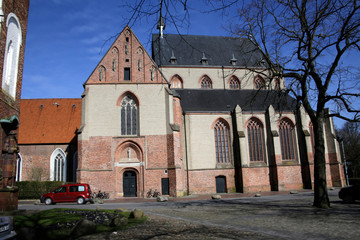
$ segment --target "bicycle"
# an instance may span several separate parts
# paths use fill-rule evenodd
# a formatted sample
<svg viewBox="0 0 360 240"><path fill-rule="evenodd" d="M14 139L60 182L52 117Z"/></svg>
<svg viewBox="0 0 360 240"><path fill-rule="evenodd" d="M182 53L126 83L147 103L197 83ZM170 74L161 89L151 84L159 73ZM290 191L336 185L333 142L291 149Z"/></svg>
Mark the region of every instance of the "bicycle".
<svg viewBox="0 0 360 240"><path fill-rule="evenodd" d="M160 192L156 191L158 190L156 188L155 191L151 191L153 190L151 188L147 193L147 198L151 198L152 197L156 198L160 196Z"/></svg>
<svg viewBox="0 0 360 240"><path fill-rule="evenodd" d="M155 188L154 194L153 192L153 197L155 197L156 198L160 196L160 192L158 192Z"/></svg>
<svg viewBox="0 0 360 240"><path fill-rule="evenodd" d="M147 192L146 196L147 198L151 198L153 194L152 189L151 189Z"/></svg>
<svg viewBox="0 0 360 240"><path fill-rule="evenodd" d="M98 193L94 192L92 194L92 198L107 199L109 199L109 193L103 192L102 193L100 189Z"/></svg>

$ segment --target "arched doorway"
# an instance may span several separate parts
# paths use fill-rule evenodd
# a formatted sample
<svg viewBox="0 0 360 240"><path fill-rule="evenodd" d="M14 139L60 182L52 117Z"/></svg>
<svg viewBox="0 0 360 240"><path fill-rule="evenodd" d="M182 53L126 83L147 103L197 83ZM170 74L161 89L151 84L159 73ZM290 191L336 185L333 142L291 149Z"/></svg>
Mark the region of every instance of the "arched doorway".
<svg viewBox="0 0 360 240"><path fill-rule="evenodd" d="M132 171L125 171L123 174L123 189L124 197L136 197L137 195L137 177L136 172Z"/></svg>

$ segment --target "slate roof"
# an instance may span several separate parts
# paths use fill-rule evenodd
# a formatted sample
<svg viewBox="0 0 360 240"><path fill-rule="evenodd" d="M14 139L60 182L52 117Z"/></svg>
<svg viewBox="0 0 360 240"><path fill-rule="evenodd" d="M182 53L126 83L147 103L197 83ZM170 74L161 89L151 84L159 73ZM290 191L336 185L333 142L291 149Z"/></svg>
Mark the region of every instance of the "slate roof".
<svg viewBox="0 0 360 240"><path fill-rule="evenodd" d="M216 36L178 35L180 34L164 34L162 39L158 34L153 34L152 39L152 57L159 66L203 66L201 60L204 56L208 61L207 66L233 66L230 62L231 59L236 58L236 67L263 67L264 64L261 63L262 57L261 53L249 40L245 39L228 37ZM171 57L176 57L176 64L169 63ZM159 49L159 44L161 48Z"/></svg>
<svg viewBox="0 0 360 240"><path fill-rule="evenodd" d="M52 144L69 143L76 136L75 131L80 128L81 120L81 98L72 98L70 99L22 99L20 103L20 121L18 139L18 144Z"/></svg>
<svg viewBox="0 0 360 240"><path fill-rule="evenodd" d="M296 99L277 91L259 90L220 90L212 89L214 90L194 89L175 89L173 94L180 96L181 100L180 102L182 107L183 112L187 113L194 112L232 112L238 104L241 107L243 111L266 111L271 103L276 111L292 111L296 109Z"/></svg>

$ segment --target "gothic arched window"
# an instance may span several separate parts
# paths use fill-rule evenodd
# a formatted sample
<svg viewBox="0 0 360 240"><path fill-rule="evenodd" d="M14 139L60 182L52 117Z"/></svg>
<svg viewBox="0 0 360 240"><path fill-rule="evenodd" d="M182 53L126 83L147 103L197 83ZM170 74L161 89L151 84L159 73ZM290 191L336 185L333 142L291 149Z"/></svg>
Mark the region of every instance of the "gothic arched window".
<svg viewBox="0 0 360 240"><path fill-rule="evenodd" d="M5 53L4 59L3 70L2 89L8 93L12 97L15 99L16 95L16 87L17 83L19 58L21 43L22 40L21 35L21 28L18 19L14 13L10 13L7 18L7 24L6 22L7 30Z"/></svg>
<svg viewBox="0 0 360 240"><path fill-rule="evenodd" d="M121 103L121 135L137 135L138 123L137 124L138 107L136 103L132 97L128 96L125 96Z"/></svg>
<svg viewBox="0 0 360 240"><path fill-rule="evenodd" d="M105 72L106 74L105 67L104 66L100 66L98 70L99 72L99 81L105 81Z"/></svg>
<svg viewBox="0 0 360 240"><path fill-rule="evenodd" d="M231 78L229 82L229 85L230 89L240 89L240 82L238 78L234 76L232 77Z"/></svg>
<svg viewBox="0 0 360 240"><path fill-rule="evenodd" d="M248 140L249 150L250 162L256 162L265 161L265 151L264 136L264 132L262 123L257 119L255 118L251 118L248 123L247 126Z"/></svg>
<svg viewBox="0 0 360 240"><path fill-rule="evenodd" d="M261 89L265 89L265 83L264 79L259 76L257 76L256 78L255 76L254 83L254 88L258 90Z"/></svg>
<svg viewBox="0 0 360 240"><path fill-rule="evenodd" d="M294 124L288 119L283 119L280 121L279 128L280 142L281 146L281 150L282 160L286 160L287 161L291 160L295 160L295 131Z"/></svg>
<svg viewBox="0 0 360 240"><path fill-rule="evenodd" d="M229 134L229 129L227 125L224 121L220 120L218 120L215 125L214 130L215 135L215 139L216 157L217 163L229 163L230 161L230 154L229 141L230 143Z"/></svg>
<svg viewBox="0 0 360 240"><path fill-rule="evenodd" d="M66 156L63 150L59 148L58 148L53 151L53 152L50 159L50 180L55 181L66 181Z"/></svg>
<svg viewBox="0 0 360 240"><path fill-rule="evenodd" d="M22 171L22 159L20 154L18 152L17 156L16 171L16 180L17 182L21 181L22 177L21 179Z"/></svg>
<svg viewBox="0 0 360 240"><path fill-rule="evenodd" d="M181 78L177 75L174 75L176 76L173 76L170 82L171 84L171 88L177 88L181 89L182 87L182 82Z"/></svg>
<svg viewBox="0 0 360 240"><path fill-rule="evenodd" d="M201 88L206 89L210 89L212 88L212 84L211 80L208 76L204 76L201 81Z"/></svg>

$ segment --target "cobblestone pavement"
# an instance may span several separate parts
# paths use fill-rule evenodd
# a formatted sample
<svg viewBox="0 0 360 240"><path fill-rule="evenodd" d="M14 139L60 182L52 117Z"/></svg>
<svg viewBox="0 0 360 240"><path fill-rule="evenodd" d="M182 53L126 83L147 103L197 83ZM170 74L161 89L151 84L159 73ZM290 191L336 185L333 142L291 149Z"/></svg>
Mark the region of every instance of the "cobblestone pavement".
<svg viewBox="0 0 360 240"><path fill-rule="evenodd" d="M344 204L337 198L337 191L330 191L331 209L319 209L312 207L313 196L311 192L282 196L273 196L269 198L246 198L211 200L197 200L151 204L143 209L150 220L145 223L120 232L81 238L82 239L331 239L358 239L360 235L360 203Z"/></svg>

